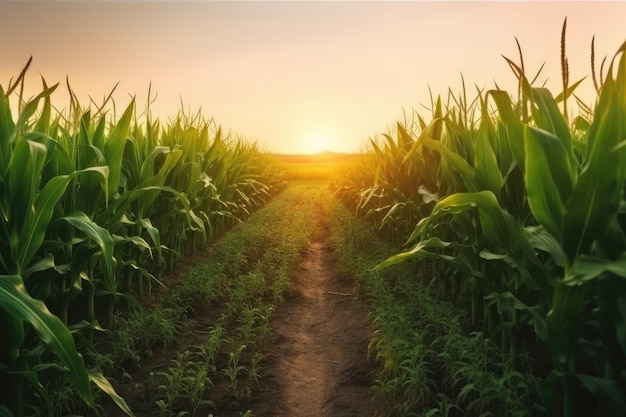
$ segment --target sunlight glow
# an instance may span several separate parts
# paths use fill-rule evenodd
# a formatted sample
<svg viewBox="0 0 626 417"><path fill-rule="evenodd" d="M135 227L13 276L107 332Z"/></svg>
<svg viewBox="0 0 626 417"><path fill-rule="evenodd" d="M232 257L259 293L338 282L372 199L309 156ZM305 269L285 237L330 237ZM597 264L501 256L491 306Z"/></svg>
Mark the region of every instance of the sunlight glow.
<svg viewBox="0 0 626 417"><path fill-rule="evenodd" d="M6 16L0 28L0 38L13 40L4 48L0 68L0 82L6 91L8 80L15 80L31 54L34 58L25 83L24 97L33 97L40 92L39 73L49 85L61 83L52 97L52 105L63 110L70 99L64 87L66 77L81 103L100 102L120 82L112 98L122 107L130 96L136 97L138 115L144 110L149 85L157 98L150 111L164 123L179 112L181 102L193 112L201 108L203 114L233 133L278 153L315 153L327 149L336 152L355 152L367 146L369 137L387 132L388 128L416 111L430 123L430 99L459 93L463 89L503 89L517 98L518 80L502 56L517 60L521 47L527 72L533 77L545 63L535 86L545 85L556 95L561 87L560 38L563 19L567 16L567 59L572 83L590 74L590 41L595 36L596 71L600 68L601 57L607 56L607 65L624 40L623 19L626 14L626 2L536 1L475 1L333 2L149 1L40 1L35 8L32 1L0 1L0 16ZM596 90L590 75L576 89L576 95L593 108ZM76 50L86 53L76 60ZM121 67L118 62L133 62ZM117 22L112 32L110 22Z"/></svg>
<svg viewBox="0 0 626 417"><path fill-rule="evenodd" d="M326 151L332 151L333 149L334 135L330 133L325 129L318 127L307 130L304 134L300 142L300 148L297 153L308 154L317 154Z"/></svg>

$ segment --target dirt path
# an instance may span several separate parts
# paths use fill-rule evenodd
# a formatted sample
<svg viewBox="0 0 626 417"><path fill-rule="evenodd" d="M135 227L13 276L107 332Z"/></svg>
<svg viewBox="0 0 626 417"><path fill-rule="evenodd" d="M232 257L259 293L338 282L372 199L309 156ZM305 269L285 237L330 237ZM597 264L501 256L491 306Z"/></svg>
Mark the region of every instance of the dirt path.
<svg viewBox="0 0 626 417"><path fill-rule="evenodd" d="M315 218L318 228L315 238L310 243L294 282L293 294L287 297L285 304L276 311L271 320L272 329L265 346L266 355L259 385L252 397L250 407L256 417L324 417L379 416L384 415L382 403L371 401L372 395L371 386L375 377L374 361L367 359L367 349L370 333L366 320L367 306L355 298L350 282L338 273L334 254L330 248L328 225L321 207Z"/></svg>

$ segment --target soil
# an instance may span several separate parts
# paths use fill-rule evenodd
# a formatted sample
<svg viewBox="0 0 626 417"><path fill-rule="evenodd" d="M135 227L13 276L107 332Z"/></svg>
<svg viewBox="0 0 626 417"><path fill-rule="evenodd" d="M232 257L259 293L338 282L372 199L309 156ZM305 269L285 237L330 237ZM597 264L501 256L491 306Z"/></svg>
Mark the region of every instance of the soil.
<svg viewBox="0 0 626 417"><path fill-rule="evenodd" d="M252 397L249 407L256 417L325 417L380 416L385 415L385 407L381 401L372 400L372 387L377 370L374 361L367 358L367 347L372 333L367 322L368 306L357 298L350 280L338 272L335 255L330 247L328 225L320 212L315 219L319 231L309 244L298 272L294 278L294 289L283 306L276 311L270 320L272 330L266 342L266 354L259 384Z"/></svg>

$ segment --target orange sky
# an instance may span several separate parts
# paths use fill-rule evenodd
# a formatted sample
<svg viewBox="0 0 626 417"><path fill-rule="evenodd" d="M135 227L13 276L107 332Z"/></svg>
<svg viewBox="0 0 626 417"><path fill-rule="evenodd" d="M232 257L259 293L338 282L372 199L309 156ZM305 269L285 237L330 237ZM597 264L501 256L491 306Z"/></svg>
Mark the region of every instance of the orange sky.
<svg viewBox="0 0 626 417"><path fill-rule="evenodd" d="M130 95L135 95L142 110L150 81L158 96L152 112L165 120L179 111L181 97L186 109L198 110L239 135L258 142L264 149L285 153L317 152L323 149L344 152L357 151L369 138L386 131L402 114L429 102L428 85L436 95L459 90L461 72L468 86L493 87L493 81L506 88L514 88L514 77L500 54L517 59L515 35L522 45L528 70L534 72L546 61L542 81L548 78L548 85L557 95L560 77L560 33L564 16L568 17L567 51L572 82L589 74L590 40L595 33L597 56L612 55L625 40L626 2L180 2L108 2L98 1L66 2L0 2L0 51L0 84L6 89L9 79L16 76L31 54L34 58L26 84L32 94L39 86L39 72L51 83L64 82L66 74L76 94L87 102L90 95L98 102L120 80L115 98L118 107L126 106ZM67 107L67 97L61 89L52 97L56 107ZM591 98L592 84L590 78L584 82L580 92Z"/></svg>

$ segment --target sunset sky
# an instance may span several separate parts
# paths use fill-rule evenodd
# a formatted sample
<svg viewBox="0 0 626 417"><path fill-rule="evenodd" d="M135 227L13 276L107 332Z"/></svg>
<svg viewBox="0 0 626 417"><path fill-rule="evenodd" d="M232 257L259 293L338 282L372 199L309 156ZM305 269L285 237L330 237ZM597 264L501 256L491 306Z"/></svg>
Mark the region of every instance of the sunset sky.
<svg viewBox="0 0 626 417"><path fill-rule="evenodd" d="M158 96L151 111L165 122L179 111L182 99L185 110L198 111L216 120L225 129L257 143L265 150L283 153L310 153L326 149L338 152L356 152L371 137L381 133L414 109L428 116L429 86L434 94L446 94L449 87L456 92L461 88L461 72L471 93L477 87L493 88L494 82L514 92L516 80L501 55L518 60L514 36L520 41L528 71L535 73L545 61L542 78L556 95L560 92L560 34L564 17L568 17L567 48L572 82L590 74L590 42L595 33L597 62L607 54L609 59L626 39L626 2L259 2L169 1L114 2L96 1L66 2L0 2L0 83L5 90L11 77L16 77L31 54L34 58L27 77L27 92L34 95L40 87L39 72L49 84L63 82L53 97L53 105L62 108L69 104L64 86L66 74L79 98L88 103L90 96L99 103L119 80L115 98L118 108L126 107L132 95L137 98L139 112L144 109L149 83ZM591 78L584 81L580 94L593 101Z"/></svg>

